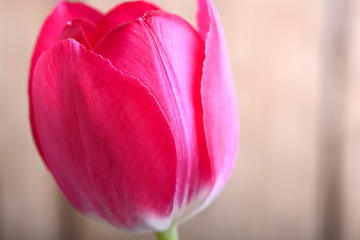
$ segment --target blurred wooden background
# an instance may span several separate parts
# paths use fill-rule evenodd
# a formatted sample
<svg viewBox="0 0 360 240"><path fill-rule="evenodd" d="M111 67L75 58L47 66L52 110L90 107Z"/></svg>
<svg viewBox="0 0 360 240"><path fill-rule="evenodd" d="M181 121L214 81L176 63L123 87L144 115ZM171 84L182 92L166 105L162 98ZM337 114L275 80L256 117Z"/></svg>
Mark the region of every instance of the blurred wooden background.
<svg viewBox="0 0 360 240"><path fill-rule="evenodd" d="M238 160L229 184L211 207L180 227L180 238L188 240L343 240L360 240L360 26L360 0L215 0L224 25L237 89L241 121L241 138ZM0 0L0 240L37 240L156 239L152 234L134 235L88 219L80 215L65 201L36 151L30 132L28 118L27 82L30 58L37 34L44 19L54 6L56 0ZM196 10L195 0L153 0L166 10L177 13L193 23ZM89 4L106 11L119 2L114 0L87 0Z"/></svg>

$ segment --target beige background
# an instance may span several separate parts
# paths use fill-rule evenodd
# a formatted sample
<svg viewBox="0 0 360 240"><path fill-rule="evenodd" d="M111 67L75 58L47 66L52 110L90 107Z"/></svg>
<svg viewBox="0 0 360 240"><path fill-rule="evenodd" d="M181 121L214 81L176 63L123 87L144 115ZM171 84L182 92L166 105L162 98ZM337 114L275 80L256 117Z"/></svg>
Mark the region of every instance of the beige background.
<svg viewBox="0 0 360 240"><path fill-rule="evenodd" d="M360 239L360 35L360 1L353 0L215 0L225 28L238 97L241 120L241 138L238 160L230 182L212 206L180 227L180 238L188 240L335 240L339 239L352 240ZM152 234L138 235L124 232L81 216L65 201L36 151L30 132L28 118L27 81L30 58L36 37L43 20L55 4L56 0L0 0L0 240L42 240L155 239ZM196 10L195 0L155 0L166 10L177 13L193 23ZM88 3L104 11L109 9L119 1L111 0L89 0Z"/></svg>

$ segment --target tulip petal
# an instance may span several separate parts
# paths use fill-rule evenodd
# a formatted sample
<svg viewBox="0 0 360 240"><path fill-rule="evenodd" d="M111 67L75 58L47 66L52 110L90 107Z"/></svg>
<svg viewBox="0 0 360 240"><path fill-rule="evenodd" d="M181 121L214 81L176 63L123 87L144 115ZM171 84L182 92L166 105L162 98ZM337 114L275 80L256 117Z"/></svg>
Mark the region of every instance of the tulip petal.
<svg viewBox="0 0 360 240"><path fill-rule="evenodd" d="M34 72L32 95L34 106L33 111L40 144L43 150L43 155L58 184L68 199L78 210L87 215L95 215L115 225L132 231L141 230L164 231L170 224L176 184L176 168L177 164L175 142L168 123L157 102L146 87L135 78L123 74L112 66L109 61L87 50L75 40L70 39L58 42L51 50L44 53L39 59Z"/></svg>
<svg viewBox="0 0 360 240"><path fill-rule="evenodd" d="M103 16L100 12L83 4L79 3L72 3L61 1L56 4L56 6L52 13L49 15L44 24L39 35L32 58L31 62L29 78L29 93L31 92L32 84L32 77L34 68L39 57L43 52L51 48L55 44L64 28L66 25L67 21L77 18L84 18L89 20L95 23ZM29 103L30 111L30 121L34 139L38 147L39 152L42 156L42 150L38 143L37 131L35 126L34 119L32 115L32 110L33 106L31 96Z"/></svg>
<svg viewBox="0 0 360 240"><path fill-rule="evenodd" d="M59 40L64 40L69 38L73 38L74 39L80 43L87 49L91 49L97 44L101 37L96 25L90 21L86 19L80 18L67 22L66 26L61 34L59 38Z"/></svg>
<svg viewBox="0 0 360 240"><path fill-rule="evenodd" d="M209 204L217 195L227 181L229 177L236 159L238 143L239 127L239 123L234 82L232 76L226 45L224 34L219 16L211 0L199 0L199 9L197 17L200 34L205 40L205 56L201 86L201 92L204 115L204 123L206 139L209 153L214 173L215 183L210 197L203 207Z"/></svg>
<svg viewBox="0 0 360 240"><path fill-rule="evenodd" d="M136 1L132 2L127 2L120 4L107 13L101 20L98 25L99 28L103 35L104 35L109 31L114 28L129 21L133 21L141 17L147 12L151 10L160 10L160 8L154 4L143 1Z"/></svg>
<svg viewBox="0 0 360 240"><path fill-rule="evenodd" d="M32 74L34 68L37 60L41 53L51 48L55 44L63 30L67 22L77 18L81 18L89 20L90 22L97 23L103 16L103 14L92 8L88 6L81 3L73 3L62 1L58 2L58 3L53 11L46 20L42 28L37 41L32 59L30 74Z"/></svg>
<svg viewBox="0 0 360 240"><path fill-rule="evenodd" d="M111 61L114 66L126 74L132 75L140 79L143 84L148 87L159 103L170 125L175 138L178 157L177 176L177 206L181 208L199 195L201 191L206 191L210 189L211 181L211 170L207 151L203 126L200 90L200 81L202 73L202 64L204 57L204 43L196 31L184 20L174 15L160 11L151 11L142 18L114 29L100 41L94 51Z"/></svg>

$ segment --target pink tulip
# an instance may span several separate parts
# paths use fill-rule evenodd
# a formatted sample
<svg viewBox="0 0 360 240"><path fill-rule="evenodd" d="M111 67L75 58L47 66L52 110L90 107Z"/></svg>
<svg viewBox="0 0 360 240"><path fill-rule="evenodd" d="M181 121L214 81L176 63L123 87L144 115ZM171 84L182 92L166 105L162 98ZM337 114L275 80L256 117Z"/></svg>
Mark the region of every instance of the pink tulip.
<svg viewBox="0 0 360 240"><path fill-rule="evenodd" d="M182 18L164 11L152 4L144 1L128 2L119 5L106 14L80 3L59 2L45 22L38 38L31 64L29 87L31 124L34 138L41 155L62 191L75 208L86 215L102 219L118 227L136 232L163 231L191 217L210 204L227 182L236 158L238 139L238 118L235 91L222 28L219 17L211 0L199 0L198 27L197 31Z"/></svg>

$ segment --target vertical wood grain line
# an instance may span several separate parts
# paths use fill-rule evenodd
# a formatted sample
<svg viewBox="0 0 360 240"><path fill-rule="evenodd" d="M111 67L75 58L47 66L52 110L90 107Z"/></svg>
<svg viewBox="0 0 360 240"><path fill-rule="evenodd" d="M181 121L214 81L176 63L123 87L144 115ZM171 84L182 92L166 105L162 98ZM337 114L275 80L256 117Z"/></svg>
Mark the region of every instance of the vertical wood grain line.
<svg viewBox="0 0 360 240"><path fill-rule="evenodd" d="M342 176L343 160L342 162L343 140L343 121L345 77L345 46L347 34L346 19L347 0L329 0L325 2L324 36L323 73L321 100L320 129L320 181L322 192L322 215L321 240L340 240L342 235Z"/></svg>
<svg viewBox="0 0 360 240"><path fill-rule="evenodd" d="M59 195L58 199L59 217L59 221L57 240L77 240L84 239L83 232L84 234L83 227L83 222L78 213L77 215L75 208L73 208L66 198L57 191Z"/></svg>
<svg viewBox="0 0 360 240"><path fill-rule="evenodd" d="M360 27L360 4L359 0L349 0L347 24L348 24L348 36L346 46L347 50L346 53L347 63L345 95L344 146L344 173L343 210L343 240L356 240L360 239L360 231L359 227L360 219L360 187L359 183L360 155L360 110L359 106L360 100Z"/></svg>

